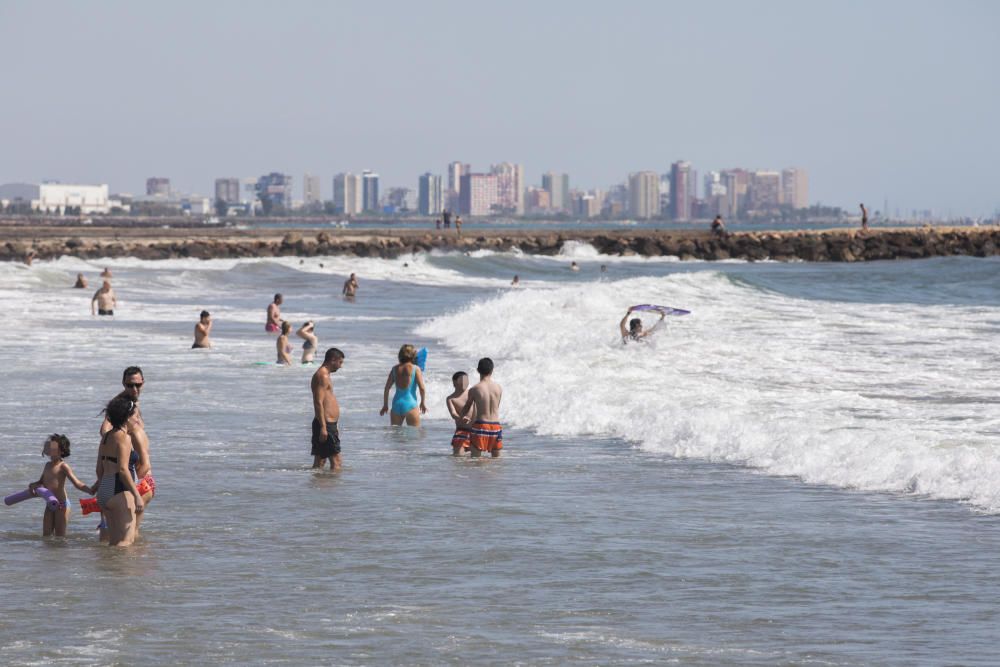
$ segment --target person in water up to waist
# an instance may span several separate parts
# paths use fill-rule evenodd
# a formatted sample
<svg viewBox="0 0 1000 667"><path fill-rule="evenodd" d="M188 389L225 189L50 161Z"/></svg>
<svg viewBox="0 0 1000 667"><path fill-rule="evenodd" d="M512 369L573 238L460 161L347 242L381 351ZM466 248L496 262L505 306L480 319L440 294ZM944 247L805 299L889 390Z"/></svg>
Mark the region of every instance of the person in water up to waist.
<svg viewBox="0 0 1000 667"><path fill-rule="evenodd" d="M620 322L620 331L623 343L627 343L631 341L641 341L655 332L665 317L665 313L660 312L660 319L654 326L647 330L644 329L642 322L639 318L634 318L629 321L629 316L634 312L631 307ZM628 327L625 326L628 320Z"/></svg>
<svg viewBox="0 0 1000 667"><path fill-rule="evenodd" d="M493 380L494 362L488 357L479 360L477 368L481 380L468 391L468 399L460 414L463 423L469 429L470 435L469 441L470 451L473 458L481 457L483 452L489 452L493 458L498 458L503 447L503 433L499 418L499 409L502 396L502 387Z"/></svg>
<svg viewBox="0 0 1000 667"><path fill-rule="evenodd" d="M384 390L384 402L379 416L384 416L389 410L389 392L395 383L396 390L392 402L390 417L391 425L400 425L405 421L407 425L420 426L420 413L426 413L425 399L426 395L422 372L416 363L417 351L413 345L406 344L401 347L398 354L399 363L391 368ZM417 397L418 388L420 396L419 403Z"/></svg>

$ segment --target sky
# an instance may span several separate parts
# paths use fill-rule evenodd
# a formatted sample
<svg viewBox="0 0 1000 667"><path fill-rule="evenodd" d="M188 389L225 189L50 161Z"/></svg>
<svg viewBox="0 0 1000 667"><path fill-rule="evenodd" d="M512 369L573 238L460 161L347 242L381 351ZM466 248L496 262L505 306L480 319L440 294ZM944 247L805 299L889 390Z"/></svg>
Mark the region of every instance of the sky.
<svg viewBox="0 0 1000 667"><path fill-rule="evenodd" d="M1000 3L987 1L769 1L715 2L476 1L262 2L252 1L89 2L0 0L0 183L54 180L70 183L107 183L113 192L144 193L147 176L169 176L175 190L212 195L214 178L281 171L293 175L298 198L304 172L320 175L324 197L331 197L334 173L374 169L383 185L415 187L420 173L446 174L446 164L457 159L482 172L501 160L524 164L528 183L538 185L543 171L569 172L571 187L606 189L639 169L667 172L674 161L688 160L699 173L731 167L774 169L796 166L808 170L810 202L855 209L862 200L874 209L932 209L937 215L989 215L1000 210L1000 38Z"/></svg>

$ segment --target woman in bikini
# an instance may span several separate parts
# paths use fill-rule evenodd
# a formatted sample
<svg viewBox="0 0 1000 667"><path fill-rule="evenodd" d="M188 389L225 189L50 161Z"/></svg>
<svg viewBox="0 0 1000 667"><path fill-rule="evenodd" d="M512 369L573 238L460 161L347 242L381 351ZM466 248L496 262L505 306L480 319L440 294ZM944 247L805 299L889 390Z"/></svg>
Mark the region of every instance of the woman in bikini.
<svg viewBox="0 0 1000 667"><path fill-rule="evenodd" d="M315 332L315 324L311 321L307 321L296 331L296 335L304 340L303 347L303 352L301 362L303 364L311 363L314 357L318 341Z"/></svg>
<svg viewBox="0 0 1000 667"><path fill-rule="evenodd" d="M405 421L408 426L420 426L420 414L426 413L425 398L425 388L422 373L416 363L417 351L413 345L406 344L401 347L398 354L399 363L390 370L384 391L384 402L379 416L384 416L389 410L389 392L394 384L396 389L392 402L390 416L391 424L395 426L400 425ZM418 388L420 396L418 404L417 393Z"/></svg>
<svg viewBox="0 0 1000 667"><path fill-rule="evenodd" d="M135 410L135 404L130 398L119 396L110 401L105 412L112 429L104 434L99 446L96 470L98 478L96 485L98 503L107 526L108 541L110 546L130 546L135 539L136 527L136 516L144 510L144 504L136 485L134 467L139 457L133 449L127 429L127 422Z"/></svg>
<svg viewBox="0 0 1000 667"><path fill-rule="evenodd" d="M288 334L290 333L292 325L287 321L282 321L281 326L281 332L276 342L277 358L277 364L282 365L291 365L291 359L290 355L293 349L288 339Z"/></svg>

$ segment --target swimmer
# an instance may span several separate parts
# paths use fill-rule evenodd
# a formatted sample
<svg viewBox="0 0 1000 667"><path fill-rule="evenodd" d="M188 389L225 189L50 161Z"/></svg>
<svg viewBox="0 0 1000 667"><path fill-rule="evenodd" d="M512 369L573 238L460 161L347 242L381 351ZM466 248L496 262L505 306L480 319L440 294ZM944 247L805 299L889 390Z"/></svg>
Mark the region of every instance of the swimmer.
<svg viewBox="0 0 1000 667"><path fill-rule="evenodd" d="M390 421L393 426L401 425L405 421L408 426L420 426L420 414L426 412L425 398L426 394L422 372L416 363L417 349L412 345L402 345L398 353L399 363L390 370L384 390L384 401L380 416L390 412ZM391 413L389 405L389 392L394 384L396 389L392 402ZM420 393L419 405L417 398L417 389Z"/></svg>
<svg viewBox="0 0 1000 667"><path fill-rule="evenodd" d="M70 441L65 435L53 434L43 444L42 455L51 458L46 464L38 481L28 485L33 494L39 486L43 486L55 495L61 504L58 510L51 510L46 503L43 519L43 536L55 535L61 537L66 535L71 505L66 493L65 484L67 478L79 490L89 495L93 494L97 489L83 484L75 475L64 459L70 456Z"/></svg>
<svg viewBox="0 0 1000 667"><path fill-rule="evenodd" d="M213 323L209 311L203 310L200 314L200 321L194 326L194 342L191 349L200 348L211 348L211 342L209 336Z"/></svg>
<svg viewBox="0 0 1000 667"><path fill-rule="evenodd" d="M462 422L470 431L470 449L472 458L480 458L483 452L489 452L493 458L498 458L503 447L503 439L502 428L499 422L499 408L502 396L502 387L491 379L495 363L489 358L481 358L478 363L477 368L481 380L468 391L468 399L461 413ZM475 421L471 418L474 410Z"/></svg>
<svg viewBox="0 0 1000 667"><path fill-rule="evenodd" d="M454 456L460 456L464 450L469 450L470 432L461 415L468 400L468 390L469 382L467 373L460 371L452 375L454 392L445 399L448 410L455 423L455 430L451 442Z"/></svg>
<svg viewBox="0 0 1000 667"><path fill-rule="evenodd" d="M315 324L311 321L307 321L296 331L296 335L304 340L301 362L303 364L312 363L318 343L318 340L315 334Z"/></svg>
<svg viewBox="0 0 1000 667"><path fill-rule="evenodd" d="M281 326L280 335L276 341L277 359L276 363L280 365L291 365L291 359L290 354L293 348L288 339L288 335L292 327L291 323L287 321L282 321Z"/></svg>
<svg viewBox="0 0 1000 667"><path fill-rule="evenodd" d="M355 273L351 273L349 278L345 282L342 289L342 293L345 299L349 301L353 301L356 295L357 290L359 286Z"/></svg>
<svg viewBox="0 0 1000 667"><path fill-rule="evenodd" d="M626 322L630 316L634 311L630 308L620 323L620 331L623 343L627 343L630 341L639 341L654 333L663 321L665 317L665 313L661 312L659 321L652 327L648 330L644 331L641 319L635 318L628 322L628 326L626 329Z"/></svg>
<svg viewBox="0 0 1000 667"><path fill-rule="evenodd" d="M75 284L74 283L74 288L84 288L84 289L88 287L88 282L82 273L78 273Z"/></svg>
<svg viewBox="0 0 1000 667"><path fill-rule="evenodd" d="M114 309L117 304L117 299L109 281L105 280L100 288L95 293L92 298L91 305L91 315L95 316L95 303L97 307L97 315L104 316L114 316Z"/></svg>
<svg viewBox="0 0 1000 667"><path fill-rule="evenodd" d="M341 466L341 448L338 423L340 414L339 404L333 391L330 374L338 371L343 365L345 355L338 348L330 348L326 351L323 363L312 376L311 384L314 412L312 427L311 453L314 458L313 468L322 468L324 460L329 460L330 470L339 470Z"/></svg>
<svg viewBox="0 0 1000 667"><path fill-rule="evenodd" d="M511 286L515 287L519 286L520 282L519 277L518 275L515 275L512 280L511 282Z"/></svg>
<svg viewBox="0 0 1000 667"><path fill-rule="evenodd" d="M25 256L23 261L26 265L31 266L35 257L36 257L36 253L34 250L30 250Z"/></svg>
<svg viewBox="0 0 1000 667"><path fill-rule="evenodd" d="M112 278L112 273L108 267L105 267L103 271L101 272L100 277L103 279L110 280L108 279Z"/></svg>
<svg viewBox="0 0 1000 667"><path fill-rule="evenodd" d="M579 271L580 269L579 265L574 261L572 261L570 266L570 270L573 271Z"/></svg>
<svg viewBox="0 0 1000 667"><path fill-rule="evenodd" d="M607 266L606 264L602 264L600 268L601 273L606 273L607 271Z"/></svg>
<svg viewBox="0 0 1000 667"><path fill-rule="evenodd" d="M281 326L281 316L280 307L283 302L283 295L279 293L274 295L273 301L267 308L265 330L268 333L279 333Z"/></svg>

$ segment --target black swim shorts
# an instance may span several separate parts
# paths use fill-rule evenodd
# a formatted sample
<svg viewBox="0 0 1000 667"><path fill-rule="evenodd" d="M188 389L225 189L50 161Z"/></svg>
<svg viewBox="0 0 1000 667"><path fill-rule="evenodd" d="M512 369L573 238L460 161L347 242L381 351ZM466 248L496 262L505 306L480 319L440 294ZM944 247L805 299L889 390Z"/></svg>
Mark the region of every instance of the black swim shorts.
<svg viewBox="0 0 1000 667"><path fill-rule="evenodd" d="M325 441L320 440L321 423L315 417L312 422L312 448L311 453L313 457L327 458L331 458L341 453L341 447L337 422L327 422L327 430L328 434Z"/></svg>
<svg viewBox="0 0 1000 667"><path fill-rule="evenodd" d="M98 315L103 316L113 316L114 314L113 310L109 310L99 309L98 311Z"/></svg>

